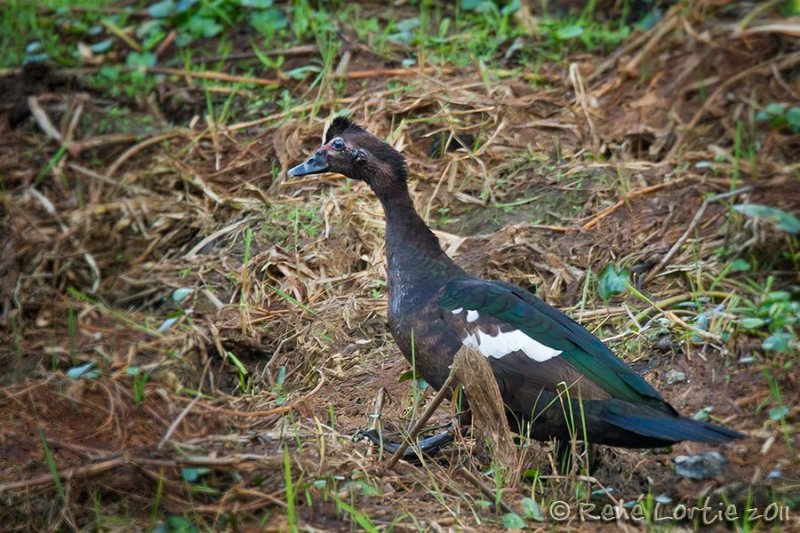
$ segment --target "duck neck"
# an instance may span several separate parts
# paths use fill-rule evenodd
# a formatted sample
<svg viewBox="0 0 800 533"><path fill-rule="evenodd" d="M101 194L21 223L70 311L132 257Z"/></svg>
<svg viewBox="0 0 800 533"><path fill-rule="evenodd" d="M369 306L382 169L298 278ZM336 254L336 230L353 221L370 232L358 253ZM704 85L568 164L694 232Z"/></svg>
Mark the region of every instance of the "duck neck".
<svg viewBox="0 0 800 533"><path fill-rule="evenodd" d="M407 189L403 189L392 194L379 197L385 212L386 222L386 239L387 249L396 250L402 247L410 247L416 252L431 256L444 255L438 240L416 211L409 193Z"/></svg>
<svg viewBox="0 0 800 533"><path fill-rule="evenodd" d="M416 211L407 187L398 187L390 194L378 194L379 198L383 206L386 218L386 248L388 268L388 284L390 300L394 297L402 299L405 295L429 292L423 289L440 285L455 273L461 271L443 251L437 238Z"/></svg>

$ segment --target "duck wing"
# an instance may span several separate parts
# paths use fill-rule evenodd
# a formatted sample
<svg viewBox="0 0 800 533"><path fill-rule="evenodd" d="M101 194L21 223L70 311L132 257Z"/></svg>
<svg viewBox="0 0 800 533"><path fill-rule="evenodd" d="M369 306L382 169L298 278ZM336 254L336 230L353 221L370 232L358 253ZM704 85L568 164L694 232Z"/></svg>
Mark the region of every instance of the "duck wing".
<svg viewBox="0 0 800 533"><path fill-rule="evenodd" d="M678 415L645 380L618 358L596 337L563 313L546 304L529 292L507 283L468 278L451 281L446 284L439 300L443 318L465 345L473 347L490 360L496 374L510 373L519 378L523 373L526 384L535 384L548 391L557 392L560 383L580 383L582 396L586 399L606 400L616 399L647 406L669 415Z"/></svg>

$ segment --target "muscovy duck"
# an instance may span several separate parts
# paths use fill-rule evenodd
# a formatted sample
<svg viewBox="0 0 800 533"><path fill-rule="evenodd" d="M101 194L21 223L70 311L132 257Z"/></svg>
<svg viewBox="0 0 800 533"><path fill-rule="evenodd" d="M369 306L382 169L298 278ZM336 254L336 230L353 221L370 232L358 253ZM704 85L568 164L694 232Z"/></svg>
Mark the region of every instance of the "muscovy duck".
<svg viewBox="0 0 800 533"><path fill-rule="evenodd" d="M509 283L474 278L453 262L443 251L437 239L416 211L407 187L407 169L404 157L391 146L343 116L333 119L321 147L306 161L287 171L291 178L332 171L366 183L378 197L385 211L388 266L388 321L393 338L409 363L412 359L412 341L416 370L437 390L446 382L455 353L464 345L474 348L489 360L503 398L511 429L538 440L556 439L563 444L574 436L591 443L633 448L663 447L683 440L719 444L745 436L714 424L683 417L647 382L611 352L599 339L560 311L544 303L535 294Z"/></svg>

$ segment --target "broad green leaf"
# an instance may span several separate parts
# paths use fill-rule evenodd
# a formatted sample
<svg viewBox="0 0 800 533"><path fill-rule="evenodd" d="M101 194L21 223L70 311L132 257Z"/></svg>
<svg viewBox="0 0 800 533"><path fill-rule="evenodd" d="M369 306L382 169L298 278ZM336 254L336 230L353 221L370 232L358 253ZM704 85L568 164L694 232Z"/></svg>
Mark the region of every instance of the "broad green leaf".
<svg viewBox="0 0 800 533"><path fill-rule="evenodd" d="M164 18L169 17L175 13L176 9L175 3L171 0L165 0L152 4L148 9L148 14L153 18Z"/></svg>
<svg viewBox="0 0 800 533"><path fill-rule="evenodd" d="M272 36L275 32L285 28L289 25L285 13L280 9L274 8L252 13L250 17L250 24L263 35L268 36Z"/></svg>
<svg viewBox="0 0 800 533"><path fill-rule="evenodd" d="M163 333L169 330L177 321L179 317L171 317L166 319L165 319L157 329L156 331L159 333Z"/></svg>
<svg viewBox="0 0 800 533"><path fill-rule="evenodd" d="M800 133L800 107L792 107L786 112L785 117L788 127L795 133Z"/></svg>
<svg viewBox="0 0 800 533"><path fill-rule="evenodd" d="M71 379L94 379L99 376L99 372L95 368L95 362L90 362L69 369L67 372L67 376Z"/></svg>
<svg viewBox="0 0 800 533"><path fill-rule="evenodd" d="M756 329L761 327L767 322L760 318L753 317L749 317L741 320L740 321L741 326L747 329Z"/></svg>
<svg viewBox="0 0 800 533"><path fill-rule="evenodd" d="M523 512L528 519L532 519L538 521L543 521L544 519L539 506L537 502L531 498L527 497L522 499L522 506Z"/></svg>
<svg viewBox="0 0 800 533"><path fill-rule="evenodd" d="M194 483L198 481L202 476L210 472L210 468L200 467L185 467L181 469L181 474L185 481L190 483Z"/></svg>
<svg viewBox="0 0 800 533"><path fill-rule="evenodd" d="M215 19L199 15L195 15L190 18L187 26L192 35L205 37L207 38L215 36L223 30L223 26L218 23Z"/></svg>
<svg viewBox="0 0 800 533"><path fill-rule="evenodd" d="M560 27L556 30L555 35L559 40L569 40L578 37L582 35L584 31L583 27L579 25L569 25Z"/></svg>
<svg viewBox="0 0 800 533"><path fill-rule="evenodd" d="M770 419L774 421L778 421L782 419L787 416L789 412L789 408L786 406L777 406L769 410L769 415Z"/></svg>
<svg viewBox="0 0 800 533"><path fill-rule="evenodd" d="M194 289L190 288L183 287L174 290L172 295L172 299L174 303L179 303L194 292Z"/></svg>
<svg viewBox="0 0 800 533"><path fill-rule="evenodd" d="M775 223L778 228L792 234L796 234L800 233L800 220L793 214L777 208L765 205L755 204L739 204L734 206L734 209L746 216L753 218L765 218Z"/></svg>
<svg viewBox="0 0 800 533"><path fill-rule="evenodd" d="M198 528L187 519L181 516L175 515L170 515L166 521L166 533L197 533Z"/></svg>
<svg viewBox="0 0 800 533"><path fill-rule="evenodd" d="M699 421L704 421L708 420L711 412L713 408L709 407L704 407L692 416L693 419Z"/></svg>
<svg viewBox="0 0 800 533"><path fill-rule="evenodd" d="M777 103L773 102L773 103L768 104L765 110L768 115L776 116L784 114L784 108L782 104Z"/></svg>
<svg viewBox="0 0 800 533"><path fill-rule="evenodd" d="M48 53L43 52L38 54L25 54L22 64L26 65L30 63L38 63L46 61L49 57Z"/></svg>
<svg viewBox="0 0 800 533"><path fill-rule="evenodd" d="M751 270L750 263L744 259L740 258L736 258L732 264L731 268L731 272L746 272Z"/></svg>
<svg viewBox="0 0 800 533"><path fill-rule="evenodd" d="M800 0L785 0L781 8L781 13L786 17L792 17L800 15Z"/></svg>
<svg viewBox="0 0 800 533"><path fill-rule="evenodd" d="M524 529L526 525L525 522L518 514L511 512L503 515L503 525L508 529Z"/></svg>
<svg viewBox="0 0 800 533"><path fill-rule="evenodd" d="M90 50L94 53L103 53L109 50L113 43L113 39L106 39L93 44L88 46Z"/></svg>
<svg viewBox="0 0 800 533"><path fill-rule="evenodd" d="M249 7L253 8L264 9L273 6L273 0L238 0L238 4L244 7Z"/></svg>
<svg viewBox="0 0 800 533"><path fill-rule="evenodd" d="M31 41L25 48L25 54L35 54L41 52L43 49L43 44L39 41Z"/></svg>
<svg viewBox="0 0 800 533"><path fill-rule="evenodd" d="M788 351L792 337L788 332L777 332L765 339L762 343L762 348L769 351L784 352Z"/></svg>
<svg viewBox="0 0 800 533"><path fill-rule="evenodd" d="M663 17L663 11L657 8L652 10L634 24L640 30L645 31L649 30L655 26Z"/></svg>
<svg viewBox="0 0 800 533"><path fill-rule="evenodd" d="M598 293L605 302L613 295L622 293L626 290L629 279L629 272L623 268L619 269L614 265L609 263L603 269L598 278Z"/></svg>
<svg viewBox="0 0 800 533"><path fill-rule="evenodd" d="M153 53L149 52L143 52L141 53L133 51L127 55L126 60L126 64L131 67L151 67L155 65L157 58Z"/></svg>
<svg viewBox="0 0 800 533"><path fill-rule="evenodd" d="M763 303L771 302L786 302L790 301L791 297L791 292L783 290L777 291L771 291L766 294Z"/></svg>
<svg viewBox="0 0 800 533"><path fill-rule="evenodd" d="M291 78L300 80L305 78L308 74L313 73L317 73L321 71L321 67L317 65L307 65L305 66L299 67L286 72L287 76Z"/></svg>
<svg viewBox="0 0 800 533"><path fill-rule="evenodd" d="M505 5L501 10L501 14L504 16L510 15L516 12L520 9L520 0L513 0Z"/></svg>
<svg viewBox="0 0 800 533"><path fill-rule="evenodd" d="M196 4L197 4L198 0L177 0L175 9L175 13L178 14L183 13Z"/></svg>
<svg viewBox="0 0 800 533"><path fill-rule="evenodd" d="M109 66L107 65L102 67L98 73L98 77L106 79L106 80L115 81L120 77L120 71L118 67L114 66Z"/></svg>
<svg viewBox="0 0 800 533"><path fill-rule="evenodd" d="M461 0L461 8L466 11L470 11L474 10L481 4L483 0Z"/></svg>
<svg viewBox="0 0 800 533"><path fill-rule="evenodd" d="M413 370L414 369L412 369L405 372L399 377L398 382L402 382L407 381L414 379L420 379L421 375Z"/></svg>

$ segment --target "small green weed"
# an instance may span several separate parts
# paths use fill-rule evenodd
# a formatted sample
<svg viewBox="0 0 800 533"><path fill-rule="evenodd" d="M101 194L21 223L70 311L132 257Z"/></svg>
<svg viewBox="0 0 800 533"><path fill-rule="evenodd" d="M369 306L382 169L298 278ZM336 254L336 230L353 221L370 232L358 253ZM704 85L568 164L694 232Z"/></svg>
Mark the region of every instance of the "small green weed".
<svg viewBox="0 0 800 533"><path fill-rule="evenodd" d="M800 107L794 106L787 109L785 105L773 102L767 105L765 109L756 113L756 121L761 122L768 122L771 129L787 129L794 133L800 133Z"/></svg>

